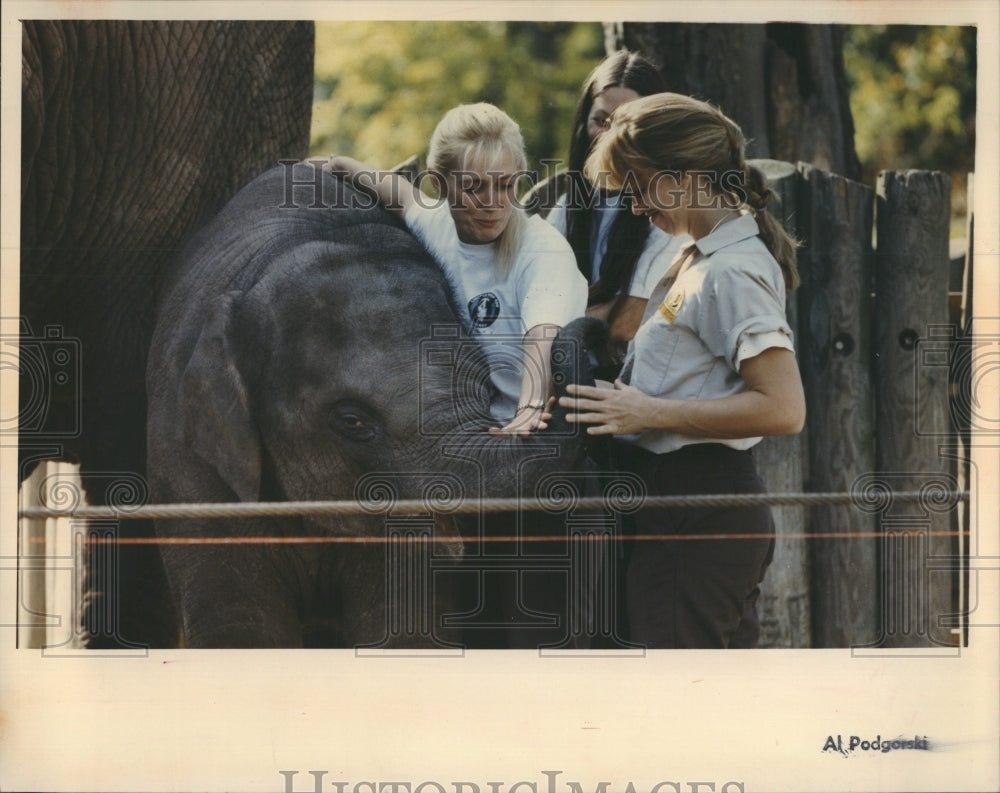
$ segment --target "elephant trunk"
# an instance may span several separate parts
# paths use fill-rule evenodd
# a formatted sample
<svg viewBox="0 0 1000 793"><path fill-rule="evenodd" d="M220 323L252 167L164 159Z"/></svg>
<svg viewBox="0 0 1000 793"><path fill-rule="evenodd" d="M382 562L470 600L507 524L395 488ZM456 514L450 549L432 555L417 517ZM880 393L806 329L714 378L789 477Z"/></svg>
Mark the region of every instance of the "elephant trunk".
<svg viewBox="0 0 1000 793"><path fill-rule="evenodd" d="M442 460L449 460L444 466L471 488L466 495L477 497L508 498L525 495L525 488L554 473L578 471L587 466L587 456L601 460L606 439L587 435L585 425L568 422L566 408L556 405L547 430L520 437L493 437L486 432L488 421L470 420L440 438L427 457L428 464L440 469ZM553 341L552 368L556 397L564 396L569 383L594 385L592 357L608 340L608 329L604 322L590 318L581 318L568 324Z"/></svg>
<svg viewBox="0 0 1000 793"><path fill-rule="evenodd" d="M572 321L561 329L553 343L551 366L557 399L565 394L567 384L594 385L594 364L602 353L610 338L609 329L605 322L593 317L581 317Z"/></svg>
<svg viewBox="0 0 1000 793"><path fill-rule="evenodd" d="M609 328L605 322L593 317L579 317L562 328L553 343L552 356L552 370L556 399L566 395L566 385L573 384L594 386L595 382L595 368L601 364L610 340ZM556 403L549 429L561 434L571 434L581 446L586 455L599 462L607 460L607 436L587 436L585 425L569 423L566 418L568 411Z"/></svg>

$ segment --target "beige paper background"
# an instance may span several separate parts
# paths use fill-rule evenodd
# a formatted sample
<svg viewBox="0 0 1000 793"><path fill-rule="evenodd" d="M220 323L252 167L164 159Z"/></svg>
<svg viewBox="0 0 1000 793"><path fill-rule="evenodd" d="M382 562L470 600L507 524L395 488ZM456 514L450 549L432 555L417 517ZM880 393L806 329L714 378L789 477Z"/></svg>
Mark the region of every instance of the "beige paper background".
<svg viewBox="0 0 1000 793"><path fill-rule="evenodd" d="M996 462L1000 437L979 437L975 452L980 479L973 483L973 595L977 599L969 647L952 657L854 657L849 650L649 653L645 658L543 658L520 652L470 654L463 658L357 658L347 651L153 652L147 657L44 657L40 651L14 650L14 627L0 628L0 790L284 791L283 770L296 772L294 791L313 791L311 770L324 771L323 791L392 790L388 782L408 783L412 792L511 793L593 790L608 781L607 793L650 793L658 782L665 791L981 791L1000 789L998 650L1000 643L1000 557ZM2 19L2 318L18 316L20 17L356 18L618 19L746 22L784 21L980 25L976 171L976 313L1000 333L998 294L998 65L1000 6L994 2L856 0L852 2L661 2L398 2L6 3ZM0 626L13 624L16 604L16 450L4 436L0 448ZM927 735L934 751L844 756L820 751L828 735ZM16 415L17 383L10 370L0 370L3 417ZM987 416L995 416L997 372L983 371Z"/></svg>

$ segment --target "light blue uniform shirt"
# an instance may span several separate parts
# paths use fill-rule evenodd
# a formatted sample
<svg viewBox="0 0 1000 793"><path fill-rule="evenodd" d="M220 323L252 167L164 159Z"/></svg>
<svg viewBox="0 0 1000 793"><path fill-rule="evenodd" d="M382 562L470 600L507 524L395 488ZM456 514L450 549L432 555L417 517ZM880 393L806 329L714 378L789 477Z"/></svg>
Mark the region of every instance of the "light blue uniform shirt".
<svg viewBox="0 0 1000 793"><path fill-rule="evenodd" d="M722 398L745 391L747 386L739 374L741 363L775 346L793 351L793 334L785 315L785 286L781 269L758 235L757 221L748 213L721 225L709 235L683 247L651 294L642 324L637 332L624 366L631 385L650 396L690 400ZM689 436L664 430L652 429L633 435L618 437L656 453L668 452L693 443L717 442L739 449L748 449L760 441L760 437L723 439Z"/></svg>

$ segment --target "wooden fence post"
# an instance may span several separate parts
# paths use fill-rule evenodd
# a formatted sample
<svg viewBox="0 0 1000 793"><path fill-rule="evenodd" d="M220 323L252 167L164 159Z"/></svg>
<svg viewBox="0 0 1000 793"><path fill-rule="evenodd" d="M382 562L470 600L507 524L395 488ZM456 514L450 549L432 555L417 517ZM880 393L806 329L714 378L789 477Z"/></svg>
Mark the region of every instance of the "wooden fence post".
<svg viewBox="0 0 1000 793"><path fill-rule="evenodd" d="M962 450L959 465L959 484L962 490L970 490L972 480L971 451L972 427L972 350L975 256L974 238L975 234L974 196L975 192L975 173L969 173L967 177L966 200L968 211L966 226L966 256L963 277L963 290L961 324L965 345L962 354L953 359L950 379L953 383L952 410L956 432L961 441ZM954 524L962 533L959 543L959 557L964 570L968 572L971 547L971 504L966 502L960 505L960 519ZM956 584L959 614L963 614L969 607L970 574L966 572ZM966 646L968 639L968 620L963 617L960 638L962 645Z"/></svg>
<svg viewBox="0 0 1000 793"><path fill-rule="evenodd" d="M776 531L775 555L764 580L759 605L759 613L761 628L759 647L803 648L811 645L809 590L808 548L802 536L807 532L806 509L801 506L772 507ZM754 449L758 471L768 491L772 493L802 492L804 481L803 465L805 456L806 431L795 436L767 437ZM795 233L799 177L796 167L790 163L773 160L754 160L749 163L762 171L777 199L769 204L768 209L791 233ZM797 326L797 312L796 292L788 296L787 314L793 332Z"/></svg>
<svg viewBox="0 0 1000 793"><path fill-rule="evenodd" d="M948 415L948 379L951 348L958 342L959 329L948 323L950 184L947 174L927 171L881 172L877 186L877 250L875 260L874 376L876 392L876 471L889 500L879 512L882 553L879 575L883 598L878 647L949 646L950 628L946 621L958 610L952 599L953 561L959 548L948 532L957 500L943 494L957 489L957 480L940 446L956 446ZM919 502L892 503L891 492L907 490L927 493Z"/></svg>
<svg viewBox="0 0 1000 793"><path fill-rule="evenodd" d="M873 189L802 163L798 233L805 243L798 258L803 283L799 291L799 358L807 399L808 466L811 491L849 491L862 476L874 470L874 446L872 436L872 392L870 378L870 289ZM826 505L810 508L809 530L813 535L833 534L829 539L813 539L810 544L811 615L814 647L844 647L870 643L876 634L877 599L876 584L877 544L871 535L874 517L852 505Z"/></svg>

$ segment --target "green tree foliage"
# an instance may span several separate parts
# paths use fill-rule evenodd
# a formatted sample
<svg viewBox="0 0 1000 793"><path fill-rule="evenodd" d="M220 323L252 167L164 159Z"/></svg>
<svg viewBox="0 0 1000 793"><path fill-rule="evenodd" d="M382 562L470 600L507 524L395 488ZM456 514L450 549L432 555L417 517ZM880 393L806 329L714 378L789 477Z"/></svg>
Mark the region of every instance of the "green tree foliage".
<svg viewBox="0 0 1000 793"><path fill-rule="evenodd" d="M854 26L845 31L844 61L851 88L850 102L856 133L855 141L866 183L873 183L878 170L929 169L951 173L954 186L964 185L965 175L974 169L974 138L976 99L976 30L971 27L890 26Z"/></svg>
<svg viewBox="0 0 1000 793"><path fill-rule="evenodd" d="M566 159L573 112L584 78L603 55L603 31L598 23L558 23L382 21L321 23L317 25L316 72L317 77L311 148L314 155L345 154L388 168L415 154L424 162L427 141L440 117L450 108L463 102L488 101L500 106L522 126L530 169L540 169L544 159Z"/></svg>
<svg viewBox="0 0 1000 793"><path fill-rule="evenodd" d="M428 138L443 113L456 104L483 100L499 105L521 124L531 168L542 169L542 161L566 159L573 112L584 78L604 55L604 31L599 23L542 22L348 21L318 23L312 154L345 153L387 168L415 154L424 159ZM946 171L953 176L953 206L961 214L965 174L973 170L976 87L976 33L975 28L907 25L879 26L848 26L844 31L844 65L851 88L851 106L864 182L872 185L879 170L916 168Z"/></svg>

